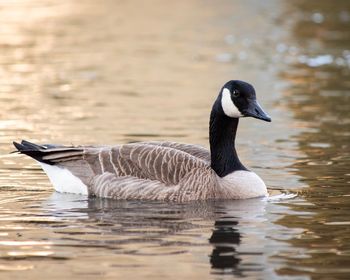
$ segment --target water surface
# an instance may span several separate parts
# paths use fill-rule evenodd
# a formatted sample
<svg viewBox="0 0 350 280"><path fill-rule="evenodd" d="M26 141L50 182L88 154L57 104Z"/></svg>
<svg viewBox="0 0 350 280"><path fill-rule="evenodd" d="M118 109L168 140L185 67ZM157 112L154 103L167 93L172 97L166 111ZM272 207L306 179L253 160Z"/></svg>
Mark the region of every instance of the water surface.
<svg viewBox="0 0 350 280"><path fill-rule="evenodd" d="M160 279L196 278L209 279L239 278L256 279L350 279L349 163L350 109L350 5L345 1L237 1L178 1L173 3L154 0L143 3L139 1L79 1L26 0L22 1L1 1L0 6L0 104L2 109L0 115L0 279L37 279L41 278L110 279L120 277ZM10 142L24 138L35 141L71 144L108 144L150 140L170 140L208 145L208 120L211 105L223 83L230 79L241 79L253 82L260 102L273 119L271 124L248 119L241 120L238 135L239 154L243 162L262 177L273 193L288 192L297 193L297 198L278 201L264 201L260 199L181 204L130 201L88 200L84 197L54 193L45 175L33 161L21 156L7 154L13 149Z"/></svg>

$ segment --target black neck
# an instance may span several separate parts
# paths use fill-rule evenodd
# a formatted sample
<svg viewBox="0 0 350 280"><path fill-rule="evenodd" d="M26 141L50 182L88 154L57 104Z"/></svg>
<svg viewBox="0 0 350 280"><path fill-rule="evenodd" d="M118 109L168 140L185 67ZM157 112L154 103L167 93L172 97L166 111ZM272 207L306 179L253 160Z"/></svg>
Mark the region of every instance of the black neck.
<svg viewBox="0 0 350 280"><path fill-rule="evenodd" d="M247 170L242 164L239 159L235 147L235 142L237 127L239 122L238 118L233 118L227 117L224 113L222 108L219 102L221 102L220 98L214 103L210 117L210 125L209 130L211 157L211 167L221 178L232 172L238 170Z"/></svg>

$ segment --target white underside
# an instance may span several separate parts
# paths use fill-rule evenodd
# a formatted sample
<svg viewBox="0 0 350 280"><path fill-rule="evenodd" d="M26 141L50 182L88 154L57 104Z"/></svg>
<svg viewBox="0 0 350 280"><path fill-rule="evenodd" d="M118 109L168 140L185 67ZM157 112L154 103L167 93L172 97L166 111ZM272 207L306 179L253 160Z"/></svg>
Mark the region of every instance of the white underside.
<svg viewBox="0 0 350 280"><path fill-rule="evenodd" d="M39 162L39 163L57 192L66 193L80 194L84 195L88 195L88 189L86 185L77 177L72 174L69 170L60 167Z"/></svg>
<svg viewBox="0 0 350 280"><path fill-rule="evenodd" d="M239 170L225 176L226 177L219 178L220 184L227 192L228 196L234 199L244 199L257 197L268 196L268 194L266 186L262 179L256 174L253 172L249 171Z"/></svg>

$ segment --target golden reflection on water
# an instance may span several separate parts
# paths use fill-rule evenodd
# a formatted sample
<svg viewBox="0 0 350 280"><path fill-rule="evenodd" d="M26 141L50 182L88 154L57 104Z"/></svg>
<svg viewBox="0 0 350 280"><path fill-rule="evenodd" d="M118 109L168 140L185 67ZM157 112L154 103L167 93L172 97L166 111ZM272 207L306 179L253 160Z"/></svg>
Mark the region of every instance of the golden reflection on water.
<svg viewBox="0 0 350 280"><path fill-rule="evenodd" d="M320 1L316 4L309 1L221 1L217 3L198 1L92 1L23 0L0 2L0 103L2 110L0 114L0 270L7 279L22 270L30 279L39 279L44 274L49 277L106 278L142 276L152 278L216 278L227 274L237 277L272 279L287 275L291 279L322 279L346 277L349 259L348 220L349 202L346 188L349 184L349 68L350 56L349 35L350 7L346 2ZM145 140L173 140L208 145L208 118L211 105L221 85L229 79L249 80L255 85L259 100L272 116L272 125L246 119L241 121L238 135L239 153L244 163L260 174L272 190L299 190L299 197L291 201L272 203L257 201L172 205L158 203L89 201L84 198L53 194L47 179L35 163L20 156L6 154L12 150L11 141L26 138L34 141L73 144L105 144Z"/></svg>

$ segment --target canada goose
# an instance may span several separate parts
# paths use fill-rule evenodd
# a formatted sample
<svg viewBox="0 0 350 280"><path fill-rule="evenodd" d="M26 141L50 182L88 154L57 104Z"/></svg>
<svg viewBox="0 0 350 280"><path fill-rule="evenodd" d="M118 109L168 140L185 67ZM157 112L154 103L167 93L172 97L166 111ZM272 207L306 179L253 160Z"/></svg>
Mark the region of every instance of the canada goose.
<svg viewBox="0 0 350 280"><path fill-rule="evenodd" d="M237 80L233 80L226 83L221 90L212 108L209 128L210 152L201 146L171 142L144 142L111 146L75 146L37 145L24 140L20 143L13 142L19 152L27 155L38 161L48 176L56 191L81 194L92 196L119 199L166 200L180 202L211 199L243 199L264 196L268 195L266 186L260 177L245 167L239 160L235 147L235 141L237 128L240 117L252 117L270 122L270 118L257 103L254 87L248 83Z"/></svg>

